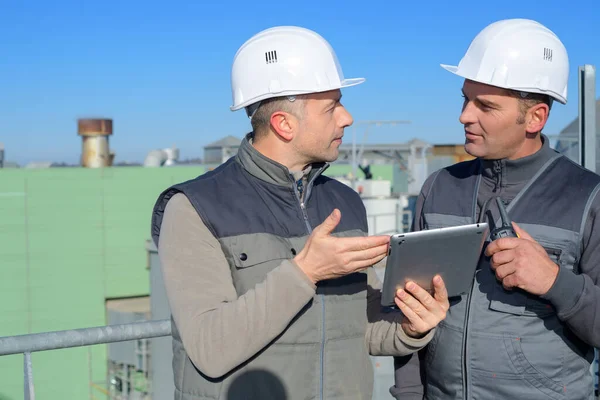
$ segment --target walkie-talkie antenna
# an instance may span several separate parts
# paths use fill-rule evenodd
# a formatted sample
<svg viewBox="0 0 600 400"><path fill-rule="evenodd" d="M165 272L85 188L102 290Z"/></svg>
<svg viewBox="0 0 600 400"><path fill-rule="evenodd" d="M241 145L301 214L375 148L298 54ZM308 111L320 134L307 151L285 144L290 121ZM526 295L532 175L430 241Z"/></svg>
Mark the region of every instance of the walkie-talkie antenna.
<svg viewBox="0 0 600 400"><path fill-rule="evenodd" d="M493 230L490 235L492 241L500 238L507 237L519 237L515 230L513 228L511 220L509 218L503 202L498 196L496 199L501 219L501 225Z"/></svg>
<svg viewBox="0 0 600 400"><path fill-rule="evenodd" d="M509 226L507 227L512 227L512 225L511 221L508 216L503 202L500 197L496 197L496 199L498 206L499 211L502 222L502 226L504 227Z"/></svg>

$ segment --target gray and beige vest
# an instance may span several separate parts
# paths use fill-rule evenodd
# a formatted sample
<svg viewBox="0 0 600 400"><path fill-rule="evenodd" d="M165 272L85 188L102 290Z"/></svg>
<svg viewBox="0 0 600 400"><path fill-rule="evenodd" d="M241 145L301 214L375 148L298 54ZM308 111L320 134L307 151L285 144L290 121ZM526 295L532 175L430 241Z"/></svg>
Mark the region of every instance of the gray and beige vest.
<svg viewBox="0 0 600 400"><path fill-rule="evenodd" d="M310 172L302 204L296 184L286 168L267 159L258 153L245 138L237 155L216 169L190 181L173 186L160 195L154 210L152 228L154 241L158 243L162 215L168 201L175 193L184 193L219 242L229 263L235 288L240 296L265 279L266 274L286 259L291 259L302 249L312 229L318 225L336 208L340 209L343 218L333 234L339 236L365 236L368 231L365 209L358 195L344 184L321 175L326 166L314 166ZM214 379L206 376L193 365L186 353L176 326L173 320L173 365L177 399L195 400L204 399L229 399L228 391L233 381L245 385L235 390L244 393L243 399L276 399L282 393L287 393L286 399L371 399L373 387L373 369L365 344L367 274L355 273L343 278L319 282L314 298L302 309L284 332L255 356L222 378Z"/></svg>
<svg viewBox="0 0 600 400"><path fill-rule="evenodd" d="M541 298L516 289L509 291L503 289L490 267L488 257L482 256L470 294L453 299L446 319L441 323L428 347L424 361L427 399L571 399L590 399L593 393L593 385L590 367L593 357L593 348L583 343L558 318L552 305ZM532 178L507 207L509 217L523 228L546 249L549 257L561 267L577 272L581 251L583 230L591 202L600 178L564 157L556 155ZM423 206L425 229L444 227L476 222L477 195L481 177L479 159L454 165L439 171Z"/></svg>

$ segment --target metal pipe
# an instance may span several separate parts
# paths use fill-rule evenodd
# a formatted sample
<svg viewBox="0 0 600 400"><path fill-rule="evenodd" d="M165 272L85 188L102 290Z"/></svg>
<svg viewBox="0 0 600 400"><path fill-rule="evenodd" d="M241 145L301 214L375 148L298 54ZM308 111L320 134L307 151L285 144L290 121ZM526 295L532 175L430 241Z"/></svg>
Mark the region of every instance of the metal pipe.
<svg viewBox="0 0 600 400"><path fill-rule="evenodd" d="M24 396L25 400L35 400L35 396L34 389L32 368L31 353L26 351L24 354Z"/></svg>
<svg viewBox="0 0 600 400"><path fill-rule="evenodd" d="M596 109L595 78L595 67L591 65L579 66L579 121L580 143L580 164L591 171L596 172L596 118L595 113Z"/></svg>
<svg viewBox="0 0 600 400"><path fill-rule="evenodd" d="M0 337L0 356L23 353L77 347L148 338L167 336L171 335L171 320L156 320L156 321L140 322L135 323L60 331L4 337Z"/></svg>

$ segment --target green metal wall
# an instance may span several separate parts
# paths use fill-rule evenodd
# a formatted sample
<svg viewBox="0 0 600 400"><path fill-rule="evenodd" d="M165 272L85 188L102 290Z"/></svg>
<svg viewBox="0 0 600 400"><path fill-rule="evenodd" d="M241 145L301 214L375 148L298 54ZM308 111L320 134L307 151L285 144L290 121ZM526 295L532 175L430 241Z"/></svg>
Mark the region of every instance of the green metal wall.
<svg viewBox="0 0 600 400"><path fill-rule="evenodd" d="M149 287L145 241L149 238L150 214L156 198L161 191L172 184L196 177L204 172L204 167L178 166L166 168L116 167L100 169L66 168L34 169L0 169L0 259L2 275L0 283L0 336L12 335L106 325L105 299L147 295ZM35 388L37 397L48 400L106 398L100 391L90 387L91 380L105 387L106 375L106 345L90 347L36 353L32 356ZM19 400L23 398L23 356L0 357L0 400ZM372 166L374 178L391 179L391 166ZM350 171L350 165L332 165L326 175L342 175Z"/></svg>
<svg viewBox="0 0 600 400"><path fill-rule="evenodd" d="M392 181L393 176L393 169L391 164L384 164L382 165L371 165L370 170L375 180L379 179ZM350 173L352 169L350 165L344 164L333 164L326 170L325 175L332 176L342 176ZM364 178L364 174L357 168L357 176L360 180Z"/></svg>
<svg viewBox="0 0 600 400"><path fill-rule="evenodd" d="M204 168L194 167L163 168L159 169L125 167L101 169L59 168L34 170L0 169L0 259L2 264L0 284L0 336L106 325L105 299L149 294L149 281L144 243L149 236L150 213L159 192L173 183L192 178L204 172ZM106 379L106 350L104 345L32 354L34 378L37 397L47 399L90 399L90 380L104 383ZM22 356L0 357L0 399L23 399L23 375ZM98 399L105 397L95 389L91 393Z"/></svg>

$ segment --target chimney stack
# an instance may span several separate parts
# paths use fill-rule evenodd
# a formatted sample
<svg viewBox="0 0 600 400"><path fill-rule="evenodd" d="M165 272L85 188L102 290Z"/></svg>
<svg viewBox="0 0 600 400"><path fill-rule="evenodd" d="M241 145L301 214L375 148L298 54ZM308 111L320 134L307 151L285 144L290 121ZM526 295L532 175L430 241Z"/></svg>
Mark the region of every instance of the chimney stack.
<svg viewBox="0 0 600 400"><path fill-rule="evenodd" d="M88 168L98 168L111 166L115 154L110 154L109 145L109 137L113 132L113 123L112 119L78 119L78 135L82 137L82 143L81 166Z"/></svg>

